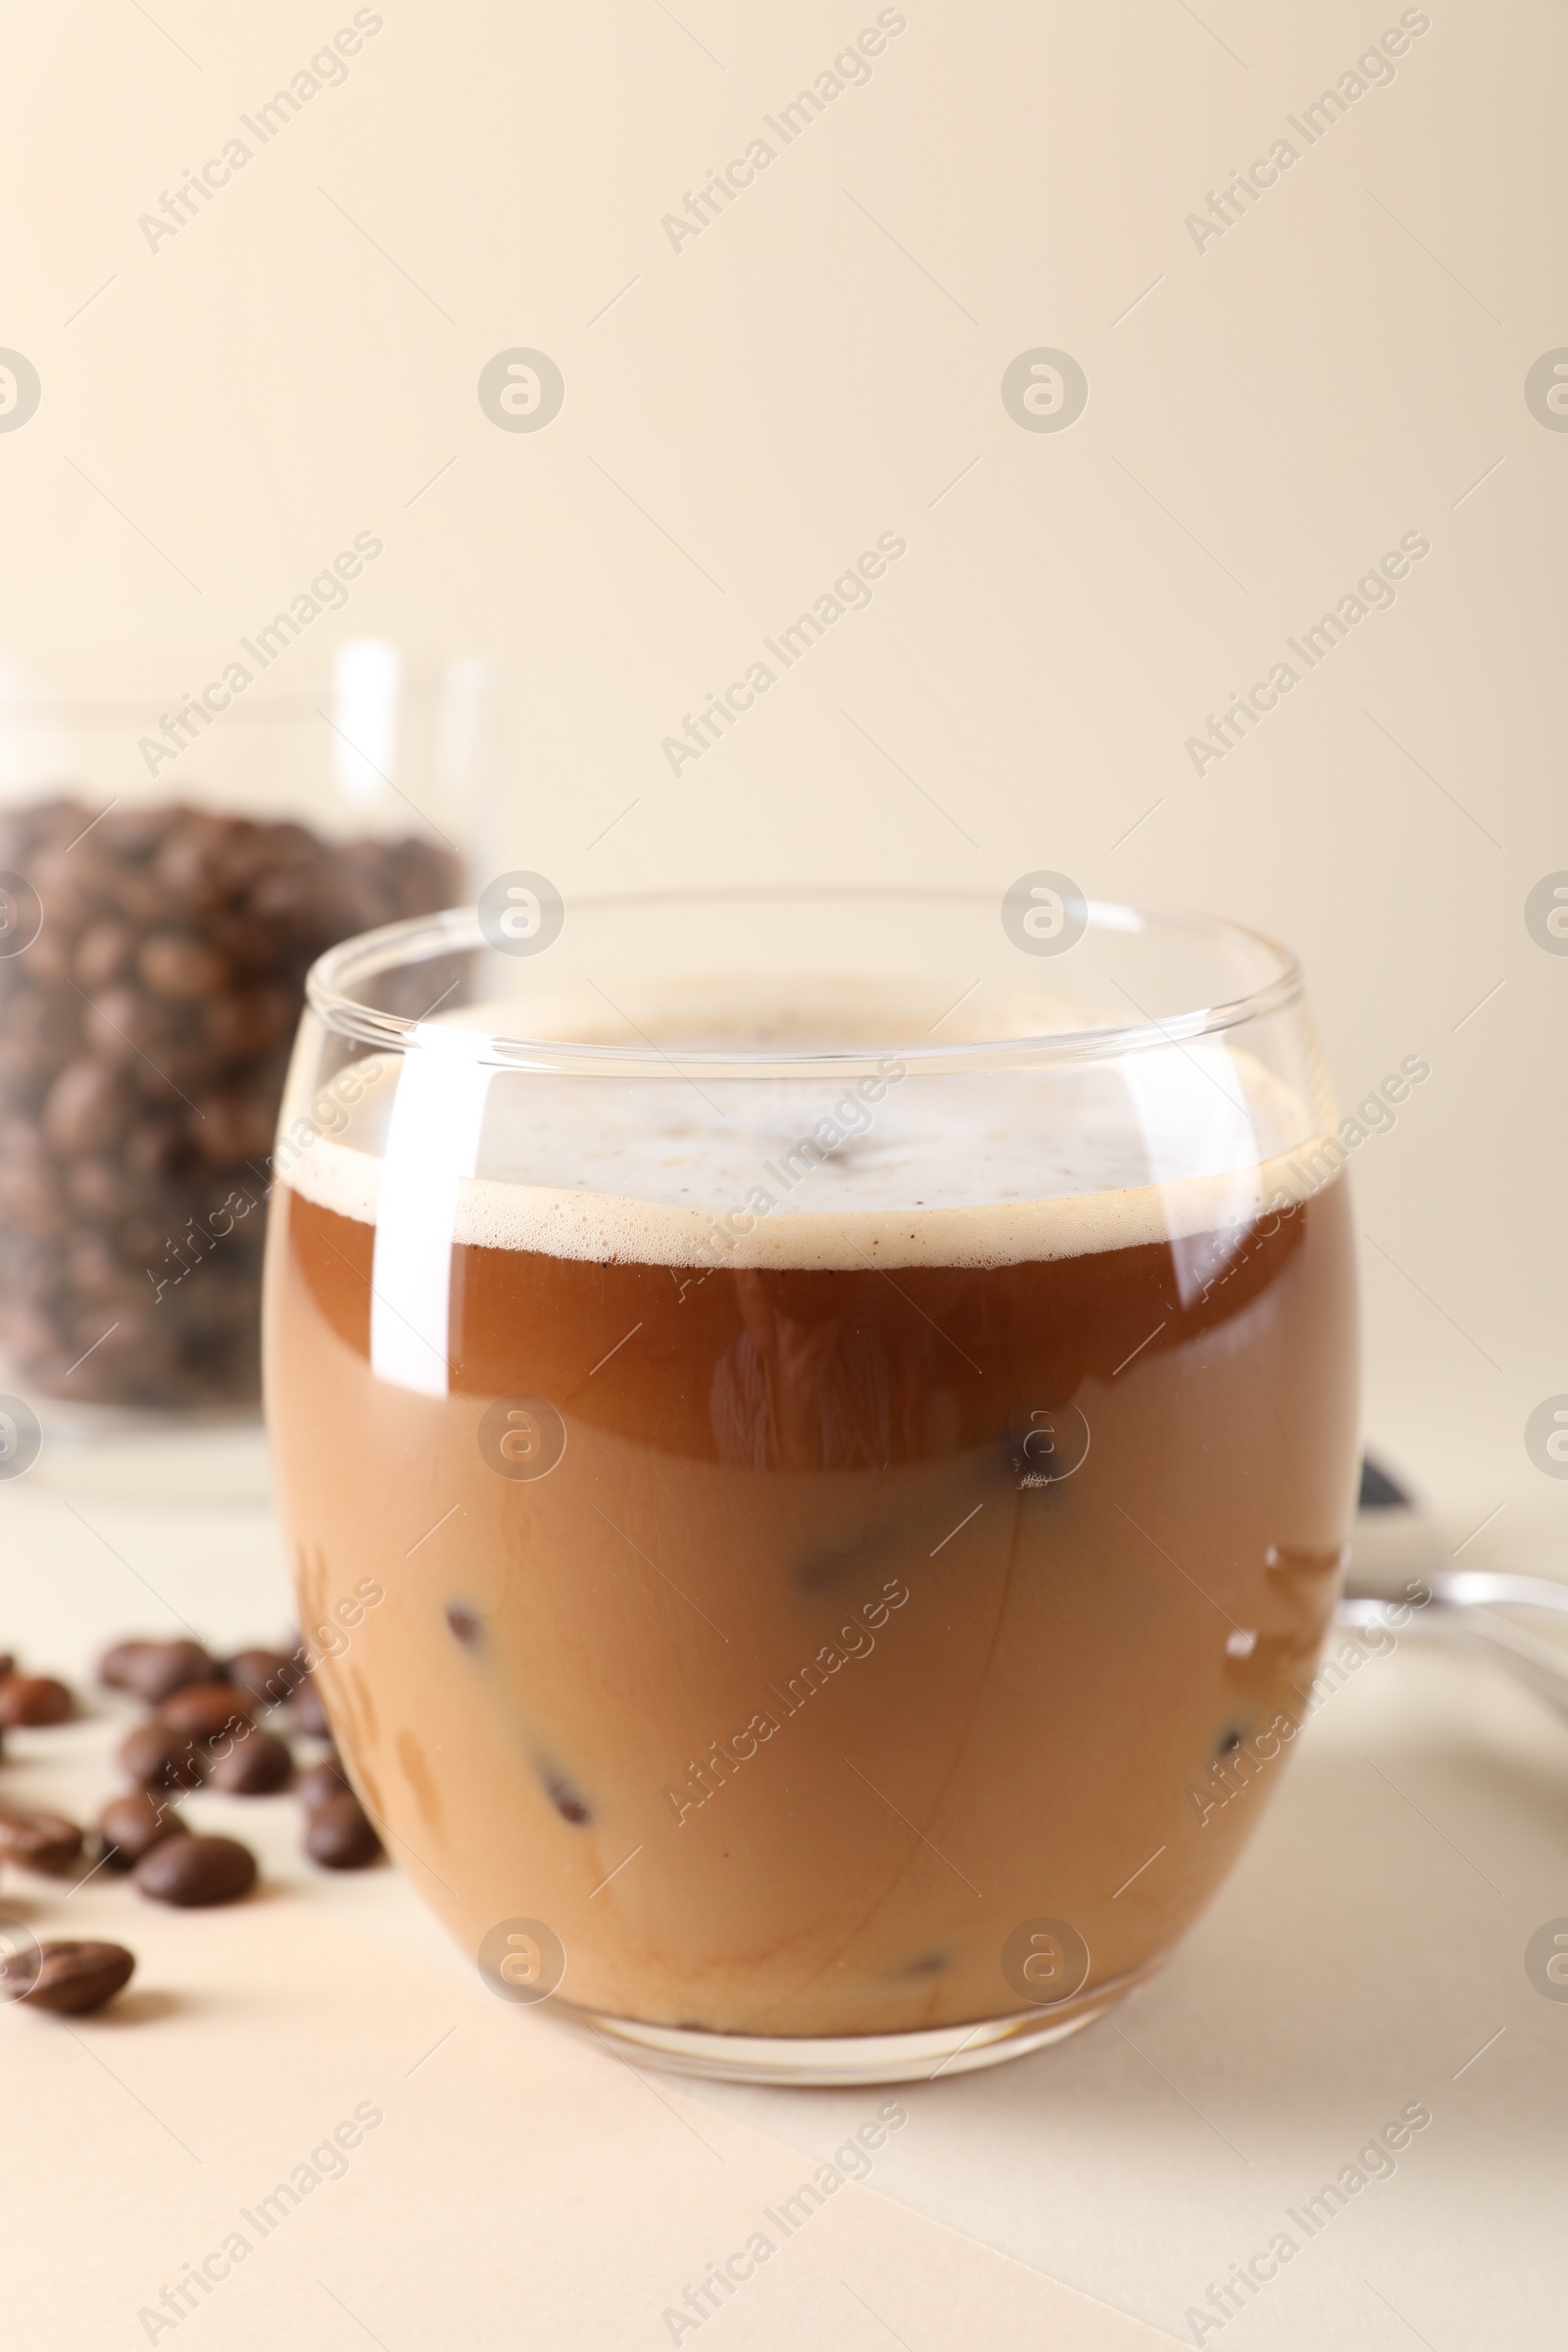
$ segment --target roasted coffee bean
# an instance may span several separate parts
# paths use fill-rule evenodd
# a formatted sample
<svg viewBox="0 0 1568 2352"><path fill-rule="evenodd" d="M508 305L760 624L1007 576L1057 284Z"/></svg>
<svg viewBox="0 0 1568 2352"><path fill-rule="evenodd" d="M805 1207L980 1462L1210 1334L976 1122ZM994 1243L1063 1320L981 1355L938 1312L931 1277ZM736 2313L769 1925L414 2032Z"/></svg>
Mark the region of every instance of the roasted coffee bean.
<svg viewBox="0 0 1568 2352"><path fill-rule="evenodd" d="M233 1091L210 1094L199 1100L187 1129L190 1142L210 1167L238 1166L250 1160L264 1158L271 1147L276 1109L270 1099L258 1099Z"/></svg>
<svg viewBox="0 0 1568 2352"><path fill-rule="evenodd" d="M76 947L74 962L74 977L77 986L91 996L122 978L129 966L135 952L136 938L132 929L122 921L107 918L90 924L82 934Z"/></svg>
<svg viewBox="0 0 1568 2352"><path fill-rule="evenodd" d="M139 1892L178 1907L200 1907L231 1902L247 1894L256 1883L257 1867L252 1851L235 1839L214 1836L182 1836L164 1840L148 1851L134 1867L132 1880Z"/></svg>
<svg viewBox="0 0 1568 2352"><path fill-rule="evenodd" d="M43 1134L53 1150L65 1157L79 1152L103 1152L121 1142L136 1113L135 1092L126 1080L97 1058L83 1058L69 1063L51 1087L44 1105Z"/></svg>
<svg viewBox="0 0 1568 2352"><path fill-rule="evenodd" d="M127 1735L119 1751L121 1766L140 1789L199 1788L206 1775L206 1758L196 1741L156 1720L136 1727Z"/></svg>
<svg viewBox="0 0 1568 2352"><path fill-rule="evenodd" d="M138 974L155 996L184 1002L198 1002L216 994L227 977L223 958L195 935L167 931L154 933L142 944L137 959Z"/></svg>
<svg viewBox="0 0 1568 2352"><path fill-rule="evenodd" d="M185 1686L172 1693L160 1707L160 1720L172 1731L209 1743L223 1736L249 1727L255 1703L248 1693L227 1683L216 1681Z"/></svg>
<svg viewBox="0 0 1568 2352"><path fill-rule="evenodd" d="M318 1810L326 1803L345 1793L352 1794L351 1787L338 1761L334 1757L316 1763L300 1775L295 1784L295 1792L308 1811Z"/></svg>
<svg viewBox="0 0 1568 2352"><path fill-rule="evenodd" d="M143 1184L175 1175L191 1158L182 1117L148 1115L126 1142L122 1160L130 1176ZM149 1248L160 1249L171 1234L171 1224L145 1216L138 1222L155 1237ZM148 1250L137 1254L148 1255Z"/></svg>
<svg viewBox="0 0 1568 2352"><path fill-rule="evenodd" d="M157 921L168 913L166 896L154 877L133 867L122 867L110 878L107 896L115 910L140 926Z"/></svg>
<svg viewBox="0 0 1568 2352"><path fill-rule="evenodd" d="M304 1678L304 1669L294 1658L279 1650L256 1647L241 1651L225 1662L224 1672L231 1682L262 1705L277 1704L288 1698Z"/></svg>
<svg viewBox="0 0 1568 2352"><path fill-rule="evenodd" d="M31 1169L19 1169L8 1173L0 1192L7 1220L17 1235L27 1237L34 1245L54 1243L67 1237L73 1227L69 1209L56 1185ZM46 1298L54 1284L46 1282L41 1288ZM46 1265L51 1261L40 1250L39 1261Z"/></svg>
<svg viewBox="0 0 1568 2352"><path fill-rule="evenodd" d="M79 1004L49 990L24 985L9 998L6 1026L8 1039L38 1048L56 1062L69 1056L79 1036Z"/></svg>
<svg viewBox="0 0 1568 2352"><path fill-rule="evenodd" d="M309 1814L304 1845L309 1856L322 1867L342 1870L363 1868L376 1860L382 1851L378 1834L352 1792L326 1798Z"/></svg>
<svg viewBox="0 0 1568 2352"><path fill-rule="evenodd" d="M74 1711L73 1695L66 1685L52 1678L26 1677L12 1674L0 1683L0 1727L15 1728L58 1725L71 1719Z"/></svg>
<svg viewBox="0 0 1568 2352"><path fill-rule="evenodd" d="M27 952L27 976L32 985L60 988L70 984L73 960L71 936L46 927Z"/></svg>
<svg viewBox="0 0 1568 2352"><path fill-rule="evenodd" d="M269 1795L286 1788L293 1774L293 1756L284 1740L270 1732L252 1728L246 1737L236 1737L231 1746L214 1759L211 1776L213 1786L228 1793L243 1795Z"/></svg>
<svg viewBox="0 0 1568 2352"><path fill-rule="evenodd" d="M185 1825L167 1797L146 1788L136 1788L112 1799L100 1814L98 1824L99 1839L108 1868L128 1870L148 1850L168 1837L187 1834Z"/></svg>
<svg viewBox="0 0 1568 2352"><path fill-rule="evenodd" d="M125 1178L111 1159L83 1156L68 1164L65 1176L66 1196L72 1210L90 1224L113 1225L122 1218L130 1202L130 1188Z"/></svg>
<svg viewBox="0 0 1568 2352"><path fill-rule="evenodd" d="M172 1031L169 1014L161 1014L138 990L128 985L112 985L96 992L82 1010L82 1038L88 1052L96 1060L133 1071L141 1054L166 1049Z"/></svg>
<svg viewBox="0 0 1568 2352"><path fill-rule="evenodd" d="M66 1246L64 1271L79 1299L94 1306L141 1306L147 1296L145 1284L123 1265L108 1239L101 1233L88 1231L75 1235Z"/></svg>
<svg viewBox="0 0 1568 2352"><path fill-rule="evenodd" d="M121 1991L133 1974L135 1963L132 1953L119 1944L99 1941L49 1940L0 1958L0 1999L25 2001L33 2008L68 2015L85 2014L99 2008Z"/></svg>
<svg viewBox="0 0 1568 2352"><path fill-rule="evenodd" d="M93 831L102 851L132 860L146 859L154 854L178 815L178 810L167 806L132 808L122 806L105 813Z"/></svg>
<svg viewBox="0 0 1568 2352"><path fill-rule="evenodd" d="M288 995L275 987L248 988L231 995L216 994L203 1008L204 1034L222 1062L251 1061L274 1048L293 1026L296 1010Z"/></svg>
<svg viewBox="0 0 1568 2352"><path fill-rule="evenodd" d="M154 1706L188 1685L219 1681L217 1664L202 1645L191 1640L154 1641L130 1640L114 1644L102 1657L98 1671L100 1681L108 1687L128 1690Z"/></svg>
<svg viewBox="0 0 1568 2352"><path fill-rule="evenodd" d="M0 1807L0 1857L36 1872L52 1876L69 1875L81 1854L83 1831L66 1818L48 1812Z"/></svg>
<svg viewBox="0 0 1568 2352"><path fill-rule="evenodd" d="M294 1694L291 1709L296 1729L307 1734L324 1738L331 1738L331 1726L318 1689L313 1675L306 1677Z"/></svg>
<svg viewBox="0 0 1568 2352"><path fill-rule="evenodd" d="M159 850L154 868L172 903L183 903L198 910L219 906L225 895L215 853L226 830L222 819L193 811L179 810L177 822Z"/></svg>

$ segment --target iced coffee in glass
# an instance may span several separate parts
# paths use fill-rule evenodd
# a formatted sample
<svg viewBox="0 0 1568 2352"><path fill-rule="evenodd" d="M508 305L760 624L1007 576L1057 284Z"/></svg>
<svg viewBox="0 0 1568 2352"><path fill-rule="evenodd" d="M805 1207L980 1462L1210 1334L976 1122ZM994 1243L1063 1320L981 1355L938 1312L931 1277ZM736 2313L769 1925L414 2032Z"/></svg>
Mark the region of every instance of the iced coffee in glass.
<svg viewBox="0 0 1568 2352"><path fill-rule="evenodd" d="M1357 1464L1356 1283L1343 1159L1296 964L1270 942L1222 923L1081 900L1060 876L984 896L804 891L560 903L540 876L502 877L478 911L393 925L318 963L279 1129L268 1270L268 1396L282 1509L304 1609L318 1624L368 1577L385 1591L319 1672L345 1764L395 1856L503 1997L541 2004L666 2064L777 2082L873 2081L993 2062L1085 2024L1156 1968L1231 1870L1287 1762L1337 1590Z"/></svg>

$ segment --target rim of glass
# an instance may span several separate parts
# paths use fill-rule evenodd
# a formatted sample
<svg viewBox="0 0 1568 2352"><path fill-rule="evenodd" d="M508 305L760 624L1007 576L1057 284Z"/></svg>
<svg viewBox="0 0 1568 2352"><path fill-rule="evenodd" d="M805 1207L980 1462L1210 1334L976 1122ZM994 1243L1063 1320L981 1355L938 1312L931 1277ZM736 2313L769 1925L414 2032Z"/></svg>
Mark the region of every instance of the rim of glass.
<svg viewBox="0 0 1568 2352"><path fill-rule="evenodd" d="M714 1077L850 1075L892 1054L928 1074L1084 1061L1183 1044L1256 1021L1300 1000L1304 981L1298 957L1269 935L1223 918L1150 904L1087 899L1088 929L1126 934L1161 930L1249 950L1273 968L1258 986L1238 997L1126 1024L931 1046L898 1040L803 1051L785 1045L671 1051L650 1039L633 1047L453 1027L429 1017L393 1014L365 1003L360 992L372 977L446 956L489 949L475 906L400 920L355 937L322 954L307 974L309 1007L330 1032L387 1052L430 1051L460 1061L503 1068L613 1076L682 1075L694 1069ZM607 893L570 901L567 914L694 906L728 906L795 902L872 901L887 907L918 900L996 910L998 894L939 888L772 887Z"/></svg>

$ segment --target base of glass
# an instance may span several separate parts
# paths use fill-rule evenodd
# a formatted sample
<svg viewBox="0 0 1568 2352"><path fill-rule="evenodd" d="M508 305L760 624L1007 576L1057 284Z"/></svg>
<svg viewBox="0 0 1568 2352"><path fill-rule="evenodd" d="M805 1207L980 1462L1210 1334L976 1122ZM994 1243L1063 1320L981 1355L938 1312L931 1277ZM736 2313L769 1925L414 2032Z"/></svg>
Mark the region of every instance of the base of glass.
<svg viewBox="0 0 1568 2352"><path fill-rule="evenodd" d="M922 2081L991 2067L1063 2039L1113 2007L1151 1972L1142 1969L1049 2009L1034 2008L982 2021L905 2033L819 2037L750 2036L646 2023L552 2000L549 2013L589 2034L623 2059L696 2077L788 2086L852 2086Z"/></svg>

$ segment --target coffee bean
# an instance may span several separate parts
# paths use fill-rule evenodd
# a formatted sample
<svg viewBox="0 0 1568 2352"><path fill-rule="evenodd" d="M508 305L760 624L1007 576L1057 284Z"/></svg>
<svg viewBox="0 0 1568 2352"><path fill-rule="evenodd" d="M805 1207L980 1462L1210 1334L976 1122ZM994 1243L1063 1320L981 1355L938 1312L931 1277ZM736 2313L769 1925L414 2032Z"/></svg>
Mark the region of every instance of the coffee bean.
<svg viewBox="0 0 1568 2352"><path fill-rule="evenodd" d="M251 1160L265 1158L272 1144L276 1104L270 1099L253 1098L238 1092L211 1093L199 1099L187 1129L190 1141L210 1167L239 1166Z"/></svg>
<svg viewBox="0 0 1568 2352"><path fill-rule="evenodd" d="M308 1855L321 1867L343 1870L363 1868L375 1861L382 1851L378 1834L352 1792L326 1798L310 1813L304 1843Z"/></svg>
<svg viewBox="0 0 1568 2352"><path fill-rule="evenodd" d="M150 1848L170 1837L188 1834L184 1823L167 1798L141 1787L110 1800L99 1816L98 1831L108 1868L128 1870Z"/></svg>
<svg viewBox="0 0 1568 2352"><path fill-rule="evenodd" d="M310 1767L295 1782L295 1792L308 1811L314 1811L340 1795L352 1792L350 1785L339 1763L334 1759L325 1759Z"/></svg>
<svg viewBox="0 0 1568 2352"><path fill-rule="evenodd" d="M222 1736L248 1727L254 1710L254 1699L230 1684L216 1681L188 1685L172 1692L160 1708L160 1720L172 1731L209 1743Z"/></svg>
<svg viewBox="0 0 1568 2352"><path fill-rule="evenodd" d="M245 1738L236 1738L232 1746L214 1760L211 1777L213 1786L226 1792L241 1795L272 1794L286 1787L293 1773L292 1753L283 1740L265 1730L252 1729Z"/></svg>
<svg viewBox="0 0 1568 2352"><path fill-rule="evenodd" d="M256 1883L257 1867L252 1851L235 1839L214 1836L182 1836L164 1840L147 1852L136 1864L131 1878L139 1892L178 1907L200 1907L231 1902L247 1894Z"/></svg>
<svg viewBox="0 0 1568 2352"><path fill-rule="evenodd" d="M51 1147L65 1157L77 1152L100 1152L111 1149L122 1139L135 1114L135 1093L127 1081L97 1058L84 1058L69 1063L48 1091L43 1113L43 1132Z"/></svg>
<svg viewBox="0 0 1568 2352"><path fill-rule="evenodd" d="M102 1657L98 1671L100 1681L110 1688L126 1690L155 1706L182 1688L192 1684L217 1682L219 1672L207 1649L193 1640L152 1641L130 1640L114 1644Z"/></svg>
<svg viewBox="0 0 1568 2352"><path fill-rule="evenodd" d="M191 1158L182 1117L148 1115L128 1139L123 1153L124 1164L131 1177L144 1181L173 1177ZM153 1239L137 1254L146 1262L172 1238L169 1224L146 1218L140 1222Z"/></svg>
<svg viewBox="0 0 1568 2352"><path fill-rule="evenodd" d="M215 854L225 830L221 819L188 810L179 810L178 821L161 847L153 868L172 902L188 904L195 910L220 905L224 892Z"/></svg>
<svg viewBox="0 0 1568 2352"><path fill-rule="evenodd" d="M111 985L93 993L91 1000L83 1008L82 1039L89 1054L100 1062L133 1069L142 1054L161 1051L169 1043L169 1025L133 987Z"/></svg>
<svg viewBox="0 0 1568 2352"><path fill-rule="evenodd" d="M156 932L143 943L137 958L137 970L154 996L184 1002L198 1002L217 993L226 979L226 966L219 954L195 935L172 932Z"/></svg>
<svg viewBox="0 0 1568 2352"><path fill-rule="evenodd" d="M64 1817L43 1811L0 1808L0 1857L36 1872L52 1876L69 1875L81 1854L83 1830Z"/></svg>
<svg viewBox="0 0 1568 2352"><path fill-rule="evenodd" d="M150 858L166 837L178 812L168 806L122 808L107 811L93 832L104 851L113 853L117 858L140 860Z"/></svg>
<svg viewBox="0 0 1568 2352"><path fill-rule="evenodd" d="M13 1674L0 1683L0 1727L15 1728L58 1725L71 1719L74 1711L73 1695L66 1685L52 1678L24 1677Z"/></svg>
<svg viewBox="0 0 1568 2352"><path fill-rule="evenodd" d="M297 1729L309 1735L331 1738L331 1726L318 1687L312 1677L307 1677L294 1694L291 1711Z"/></svg>
<svg viewBox="0 0 1568 2352"><path fill-rule="evenodd" d="M102 1233L87 1231L75 1235L66 1246L63 1270L79 1299L94 1305L140 1307L147 1297L146 1288L121 1261L111 1244Z"/></svg>
<svg viewBox="0 0 1568 2352"><path fill-rule="evenodd" d="M135 951L136 939L132 929L122 921L108 918L90 924L82 934L76 946L74 963L74 977L77 986L91 996L122 978L127 970Z"/></svg>
<svg viewBox="0 0 1568 2352"><path fill-rule="evenodd" d="M196 1741L156 1721L137 1726L127 1735L119 1751L120 1764L134 1784L141 1788L193 1788L200 1786L206 1775L206 1761Z"/></svg>
<svg viewBox="0 0 1568 2352"><path fill-rule="evenodd" d="M119 1944L99 1941L47 1940L37 1945L0 1957L0 1999L24 2000L34 2008L60 2014L78 2015L97 2010L122 1990L133 1973L135 1962L132 1953Z"/></svg>
<svg viewBox="0 0 1568 2352"><path fill-rule="evenodd" d="M203 1009L204 1033L214 1051L225 1062L250 1061L271 1050L292 1027L296 1012L290 998L279 988L259 986L231 995L216 994Z"/></svg>
<svg viewBox="0 0 1568 2352"><path fill-rule="evenodd" d="M34 1245L58 1241L69 1235L72 1223L67 1204L56 1186L35 1171L19 1169L8 1173L0 1190L0 1196L9 1224L18 1235L27 1237ZM47 1268L51 1261L41 1252L35 1261ZM42 1287L46 1297L54 1286L47 1280Z"/></svg>
<svg viewBox="0 0 1568 2352"><path fill-rule="evenodd" d="M257 1647L241 1651L227 1661L224 1670L230 1681L261 1705L278 1704L289 1697L303 1680L305 1671L296 1659L279 1650Z"/></svg>
<svg viewBox="0 0 1568 2352"><path fill-rule="evenodd" d="M27 986L21 989L9 1000L6 1030L9 1040L39 1048L48 1058L58 1061L70 1056L79 1036L79 1004L49 990ZM12 1124L24 1127L26 1122L17 1121Z"/></svg>
<svg viewBox="0 0 1568 2352"><path fill-rule="evenodd" d="M111 1159L84 1156L68 1163L65 1178L66 1197L73 1211L90 1224L113 1225L122 1218L129 1203L129 1188L123 1175Z"/></svg>

